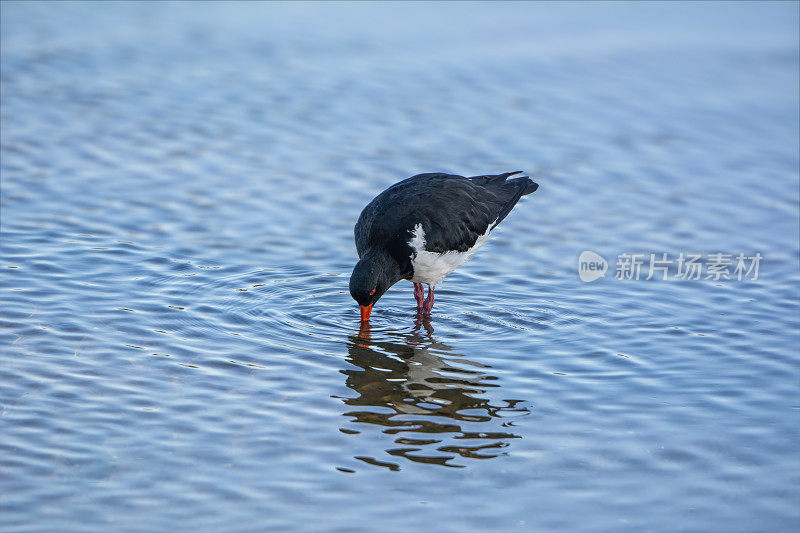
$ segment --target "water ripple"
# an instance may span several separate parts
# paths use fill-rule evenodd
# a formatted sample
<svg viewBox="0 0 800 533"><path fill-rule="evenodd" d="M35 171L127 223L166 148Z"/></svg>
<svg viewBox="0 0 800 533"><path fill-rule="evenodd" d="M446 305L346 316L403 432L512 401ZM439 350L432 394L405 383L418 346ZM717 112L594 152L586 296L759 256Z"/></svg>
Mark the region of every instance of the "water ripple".
<svg viewBox="0 0 800 533"><path fill-rule="evenodd" d="M628 6L508 3L494 6L430 4L292 4L69 3L2 2L0 184L0 531L161 531L166 530L389 531L580 530L796 530L798 516L798 341L800 306L796 8L786 4L677 4L633 9ZM402 177L425 171L477 173L519 169L535 175L540 190L522 200L477 256L438 287L433 318L417 324L411 285L402 281L379 301L367 331L346 288L355 257L352 228L360 210L376 193ZM764 255L759 281L614 281L614 260L619 253L720 252ZM606 279L582 284L574 265L583 250L593 250L612 262Z"/></svg>

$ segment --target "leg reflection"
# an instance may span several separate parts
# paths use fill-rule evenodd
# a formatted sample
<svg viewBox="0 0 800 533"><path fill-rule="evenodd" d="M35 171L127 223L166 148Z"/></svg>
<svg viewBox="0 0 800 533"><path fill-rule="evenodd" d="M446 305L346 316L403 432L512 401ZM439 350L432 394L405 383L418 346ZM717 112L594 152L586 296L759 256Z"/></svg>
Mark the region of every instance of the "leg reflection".
<svg viewBox="0 0 800 533"><path fill-rule="evenodd" d="M348 406L355 408L343 413L351 422L341 431L356 434L368 426L378 426L386 434L395 435L393 446L381 452L413 461L454 467L465 466L454 462L457 458L486 459L504 455L510 440L520 437L511 432L514 417L526 415L528 411L522 400L493 400L501 390L498 378L489 373L489 367L452 353L450 347L434 340L429 322L421 321L410 334L372 334L368 326L349 338L347 361L356 367L340 370L346 377L346 385L354 392L354 396L339 398ZM400 466L370 457L357 457L367 463ZM427 335L420 335L420 327L424 327Z"/></svg>

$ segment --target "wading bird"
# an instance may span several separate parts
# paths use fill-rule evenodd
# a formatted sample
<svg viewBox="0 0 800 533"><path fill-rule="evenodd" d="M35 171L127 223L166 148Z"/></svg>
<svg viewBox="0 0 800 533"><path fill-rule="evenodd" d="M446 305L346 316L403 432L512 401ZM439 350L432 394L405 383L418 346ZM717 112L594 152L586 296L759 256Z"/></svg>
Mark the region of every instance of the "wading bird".
<svg viewBox="0 0 800 533"><path fill-rule="evenodd" d="M448 274L471 258L475 251L487 241L492 230L506 217L522 196L537 191L538 185L526 176L510 177L521 173L517 171L502 174L470 177L438 173L419 174L392 185L372 200L363 210L355 226L355 241L359 259L350 278L349 287L352 296L360 306L362 323L368 321L374 304L389 288L402 279L413 282L418 317L429 317L434 303L434 289ZM424 295L423 283L428 285L428 296Z"/></svg>

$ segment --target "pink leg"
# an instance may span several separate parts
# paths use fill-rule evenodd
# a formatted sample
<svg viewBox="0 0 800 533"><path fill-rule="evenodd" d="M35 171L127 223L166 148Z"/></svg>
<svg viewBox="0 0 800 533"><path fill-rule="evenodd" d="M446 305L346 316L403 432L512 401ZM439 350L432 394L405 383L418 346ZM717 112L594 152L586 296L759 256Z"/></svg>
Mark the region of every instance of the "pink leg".
<svg viewBox="0 0 800 533"><path fill-rule="evenodd" d="M418 313L422 313L423 307L424 289L422 283L413 283L414 287L414 294L417 304L417 309Z"/></svg>
<svg viewBox="0 0 800 533"><path fill-rule="evenodd" d="M434 287L429 285L428 294L423 304L422 311L423 316L430 316L434 302Z"/></svg>

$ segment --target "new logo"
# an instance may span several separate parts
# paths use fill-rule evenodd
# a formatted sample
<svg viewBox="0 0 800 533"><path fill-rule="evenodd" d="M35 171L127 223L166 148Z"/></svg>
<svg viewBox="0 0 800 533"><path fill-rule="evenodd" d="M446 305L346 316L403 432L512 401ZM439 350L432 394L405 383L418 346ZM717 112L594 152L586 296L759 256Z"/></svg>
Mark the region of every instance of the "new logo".
<svg viewBox="0 0 800 533"><path fill-rule="evenodd" d="M608 269L608 263L603 257L592 251L586 250L580 253L578 260L578 270L579 278L584 282L591 282L605 276Z"/></svg>

